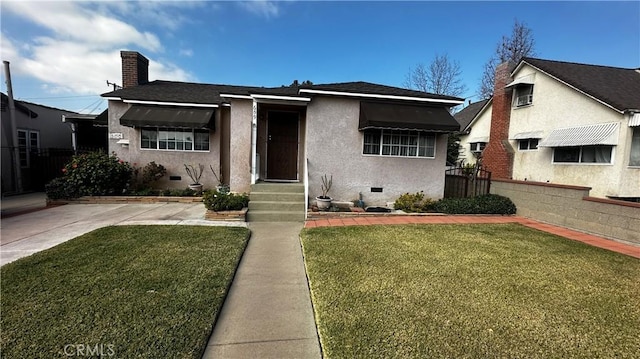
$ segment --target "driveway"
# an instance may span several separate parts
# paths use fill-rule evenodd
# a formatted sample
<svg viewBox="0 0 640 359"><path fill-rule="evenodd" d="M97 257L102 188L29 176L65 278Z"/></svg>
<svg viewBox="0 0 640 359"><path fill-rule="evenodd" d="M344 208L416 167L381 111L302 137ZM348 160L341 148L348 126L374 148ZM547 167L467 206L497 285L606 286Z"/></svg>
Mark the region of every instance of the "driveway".
<svg viewBox="0 0 640 359"><path fill-rule="evenodd" d="M0 226L1 233L0 240L0 265L2 265L51 247L83 234L102 227L113 225L132 225L136 224L151 225L218 225L247 226L242 222L217 222L204 219L205 209L203 203L155 203L153 204L71 204L50 208L2 219Z"/></svg>

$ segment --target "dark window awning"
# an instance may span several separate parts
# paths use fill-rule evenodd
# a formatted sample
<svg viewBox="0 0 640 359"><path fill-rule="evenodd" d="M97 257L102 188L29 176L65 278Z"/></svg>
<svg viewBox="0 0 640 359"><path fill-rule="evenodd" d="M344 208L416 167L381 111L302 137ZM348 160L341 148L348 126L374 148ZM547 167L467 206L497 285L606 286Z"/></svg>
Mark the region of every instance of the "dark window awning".
<svg viewBox="0 0 640 359"><path fill-rule="evenodd" d="M165 127L188 128L205 128L214 129L214 120L215 108L183 107L173 107L153 106L133 105L120 119L120 124L125 126L134 127Z"/></svg>
<svg viewBox="0 0 640 359"><path fill-rule="evenodd" d="M452 132L460 130L460 125L444 107L432 107L415 105L391 103L361 102L360 107L359 130L376 129L411 130L437 132Z"/></svg>

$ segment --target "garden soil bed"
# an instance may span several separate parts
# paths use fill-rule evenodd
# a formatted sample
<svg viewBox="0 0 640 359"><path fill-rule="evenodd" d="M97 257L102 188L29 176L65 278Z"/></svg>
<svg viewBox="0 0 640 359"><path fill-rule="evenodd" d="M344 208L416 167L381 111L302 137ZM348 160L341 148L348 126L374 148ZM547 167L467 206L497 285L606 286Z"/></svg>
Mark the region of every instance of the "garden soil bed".
<svg viewBox="0 0 640 359"><path fill-rule="evenodd" d="M163 203L167 202L188 203L193 203L202 202L202 197L186 197L164 196L84 196L76 199L52 200L47 198L47 205L72 204L74 203L79 204L115 204L138 203Z"/></svg>
<svg viewBox="0 0 640 359"><path fill-rule="evenodd" d="M211 210L207 210L205 214L205 219L209 220L220 221L233 221L246 222L246 215L248 211L247 207L240 210L231 211L222 211L218 212Z"/></svg>

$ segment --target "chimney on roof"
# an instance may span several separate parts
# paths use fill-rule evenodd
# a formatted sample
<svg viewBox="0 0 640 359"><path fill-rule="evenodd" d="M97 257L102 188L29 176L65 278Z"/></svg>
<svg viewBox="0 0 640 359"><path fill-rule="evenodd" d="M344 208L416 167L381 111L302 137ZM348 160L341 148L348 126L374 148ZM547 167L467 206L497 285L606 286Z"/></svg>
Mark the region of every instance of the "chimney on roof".
<svg viewBox="0 0 640 359"><path fill-rule="evenodd" d="M134 51L121 51L122 67L122 87L125 88L132 87L148 83L148 68L149 60L138 52Z"/></svg>
<svg viewBox="0 0 640 359"><path fill-rule="evenodd" d="M490 132L490 140L486 148L483 152L483 164L492 174L496 178L503 178L510 179L512 175L514 151L508 140L512 98L512 88L505 86L511 82L511 73L515 66L514 62L505 62L496 67L492 105Z"/></svg>

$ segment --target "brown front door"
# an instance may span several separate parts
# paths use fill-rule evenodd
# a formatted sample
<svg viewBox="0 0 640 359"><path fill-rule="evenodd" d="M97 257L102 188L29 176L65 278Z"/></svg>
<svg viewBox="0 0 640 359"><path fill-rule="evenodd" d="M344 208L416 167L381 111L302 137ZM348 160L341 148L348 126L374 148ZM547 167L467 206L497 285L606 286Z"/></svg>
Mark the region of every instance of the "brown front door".
<svg viewBox="0 0 640 359"><path fill-rule="evenodd" d="M299 112L268 111L267 118L268 133L267 140L267 179L276 180L297 180L298 170L298 143L299 121Z"/></svg>

